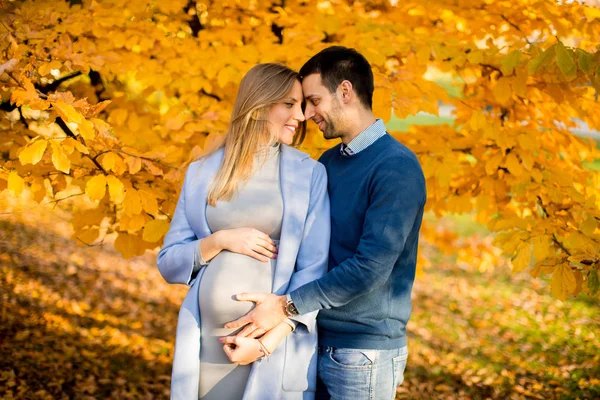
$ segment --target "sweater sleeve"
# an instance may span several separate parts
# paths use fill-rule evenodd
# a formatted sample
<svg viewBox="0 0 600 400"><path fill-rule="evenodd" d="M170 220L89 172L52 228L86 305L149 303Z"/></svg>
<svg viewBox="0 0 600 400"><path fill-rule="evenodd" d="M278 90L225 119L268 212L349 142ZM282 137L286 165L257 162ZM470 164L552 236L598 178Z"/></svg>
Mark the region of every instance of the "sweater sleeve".
<svg viewBox="0 0 600 400"><path fill-rule="evenodd" d="M290 293L298 311L302 314L326 308L339 307L346 304L360 296L367 294L384 284L388 279L396 262L404 250L405 243L415 224L417 217L424 206L426 196L424 180L420 166L417 161L405 163L388 162L381 164L372 179L369 203L365 216L362 234L355 254L332 269L321 278L305 285Z"/></svg>

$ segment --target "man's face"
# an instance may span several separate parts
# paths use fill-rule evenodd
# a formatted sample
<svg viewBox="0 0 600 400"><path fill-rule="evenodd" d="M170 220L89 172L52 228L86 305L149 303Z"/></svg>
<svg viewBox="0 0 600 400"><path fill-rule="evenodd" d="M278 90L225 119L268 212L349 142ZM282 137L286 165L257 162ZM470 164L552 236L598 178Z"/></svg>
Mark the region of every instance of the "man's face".
<svg viewBox="0 0 600 400"><path fill-rule="evenodd" d="M306 103L305 116L306 120L312 119L319 127L323 134L325 139L330 139L337 138L342 136L343 120L343 111L342 106L335 93L331 93L327 87L322 84L321 75L316 73L303 77L302 87Z"/></svg>

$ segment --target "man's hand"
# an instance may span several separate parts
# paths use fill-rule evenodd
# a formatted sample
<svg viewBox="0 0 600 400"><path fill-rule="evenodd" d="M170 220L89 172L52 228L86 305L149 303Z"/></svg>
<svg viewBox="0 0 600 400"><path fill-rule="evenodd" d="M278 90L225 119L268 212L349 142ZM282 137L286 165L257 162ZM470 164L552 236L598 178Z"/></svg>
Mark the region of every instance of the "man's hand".
<svg viewBox="0 0 600 400"><path fill-rule="evenodd" d="M231 329L246 326L235 336L255 338L259 337L283 321L287 316L284 311L286 304L286 296L279 296L274 294L264 293L244 293L236 295L236 300L241 301L248 301L255 302L256 306L248 313L240 318L225 325L225 328Z"/></svg>

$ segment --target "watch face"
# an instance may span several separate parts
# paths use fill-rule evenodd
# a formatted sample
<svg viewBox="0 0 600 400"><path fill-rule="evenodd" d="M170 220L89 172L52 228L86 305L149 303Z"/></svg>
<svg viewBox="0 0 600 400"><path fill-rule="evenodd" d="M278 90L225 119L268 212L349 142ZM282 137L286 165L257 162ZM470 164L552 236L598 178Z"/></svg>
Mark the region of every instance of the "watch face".
<svg viewBox="0 0 600 400"><path fill-rule="evenodd" d="M293 302L289 302L287 305L286 310L288 314L293 315L297 315L298 313L297 309L294 303Z"/></svg>

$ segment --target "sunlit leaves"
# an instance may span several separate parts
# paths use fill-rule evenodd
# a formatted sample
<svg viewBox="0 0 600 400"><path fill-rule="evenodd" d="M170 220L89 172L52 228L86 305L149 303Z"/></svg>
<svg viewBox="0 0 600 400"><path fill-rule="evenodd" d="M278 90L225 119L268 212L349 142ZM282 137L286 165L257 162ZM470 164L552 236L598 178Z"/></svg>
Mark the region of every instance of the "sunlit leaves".
<svg viewBox="0 0 600 400"><path fill-rule="evenodd" d="M53 103L53 107L60 116L67 122L73 122L78 124L82 122L84 119L80 113L76 111L74 107L61 101L56 101L58 102Z"/></svg>
<svg viewBox="0 0 600 400"><path fill-rule="evenodd" d="M106 190L107 180L104 175L99 174L89 179L87 182L85 191L89 198L93 200L100 200L104 197Z"/></svg>
<svg viewBox="0 0 600 400"><path fill-rule="evenodd" d="M143 231L143 240L151 243L158 242L167 232L169 228L169 222L164 219L155 219L150 221L144 226Z"/></svg>
<svg viewBox="0 0 600 400"><path fill-rule="evenodd" d="M47 146L47 141L42 139L33 142L26 147L20 152L19 157L21 164L31 164L36 165L41 159Z"/></svg>
<svg viewBox="0 0 600 400"><path fill-rule="evenodd" d="M24 183L23 179L19 176L17 172L14 171L9 174L8 179L8 190L12 192L14 196L18 196L22 192L24 187Z"/></svg>
<svg viewBox="0 0 600 400"><path fill-rule="evenodd" d="M125 196L123 202L123 210L125 214L130 216L142 213L142 204L140 195L138 191L132 188L126 190Z"/></svg>
<svg viewBox="0 0 600 400"><path fill-rule="evenodd" d="M125 189L124 185L122 181L116 177L112 175L106 177L106 181L108 185L109 193L111 201L116 204L120 204L123 200L125 195Z"/></svg>
<svg viewBox="0 0 600 400"><path fill-rule="evenodd" d="M52 162L54 166L58 171L68 174L70 171L71 162L70 161L62 146L55 141L51 141L52 153Z"/></svg>
<svg viewBox="0 0 600 400"><path fill-rule="evenodd" d="M116 247L128 257L159 246L170 217L174 211L186 166L222 143L242 75L258 62L280 62L296 69L320 49L335 44L351 46L367 56L375 76L374 115L382 118L439 115L447 125L411 126L408 132L390 132L418 155L427 181L427 210L436 216L468 213L491 230L496 240L451 244L462 239L424 228L422 238L456 254L460 264L472 262L484 271L501 262L500 253L512 260L513 269L537 277L553 275L556 264L571 267L577 285L568 295L588 290L600 249L598 231L600 177L584 165L600 157L594 146L569 133L581 120L591 128L600 128L596 97L600 87L600 60L596 47L600 21L595 10L572 1L546 5L540 9L523 2L479 2L463 7L407 1L393 5L368 2L287 2L283 8L238 1L234 7L218 2L196 4L202 30L194 33L185 2L134 3L120 8L104 2L76 5L41 0L29 8L29 2L8 2L11 11L0 16L7 36L6 59L1 61L5 123L0 128L7 138L0 146L4 164L0 172L0 187L17 194L28 188L38 202L48 195L51 201L82 192L85 205L77 205L73 225L78 243L93 244L116 235ZM301 149L316 158L334 143L326 141L311 121L308 136ZM87 224L77 207L96 207L96 214L86 212Z"/></svg>
<svg viewBox="0 0 600 400"><path fill-rule="evenodd" d="M567 299L567 297L575 291L576 284L575 277L573 272L569 266L564 264L557 265L552 275L551 282L551 291L553 296L563 301Z"/></svg>

